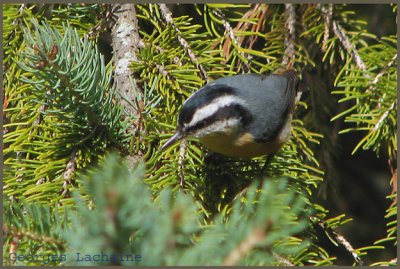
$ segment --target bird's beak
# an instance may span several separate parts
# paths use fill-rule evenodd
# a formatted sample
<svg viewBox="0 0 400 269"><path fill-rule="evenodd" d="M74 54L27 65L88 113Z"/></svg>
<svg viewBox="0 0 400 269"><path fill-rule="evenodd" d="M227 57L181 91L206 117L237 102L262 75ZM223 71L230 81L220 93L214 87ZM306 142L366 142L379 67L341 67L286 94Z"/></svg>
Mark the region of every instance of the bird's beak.
<svg viewBox="0 0 400 269"><path fill-rule="evenodd" d="M183 138L183 132L180 130L178 130L165 144L161 147L160 151L163 151L172 145L176 142Z"/></svg>

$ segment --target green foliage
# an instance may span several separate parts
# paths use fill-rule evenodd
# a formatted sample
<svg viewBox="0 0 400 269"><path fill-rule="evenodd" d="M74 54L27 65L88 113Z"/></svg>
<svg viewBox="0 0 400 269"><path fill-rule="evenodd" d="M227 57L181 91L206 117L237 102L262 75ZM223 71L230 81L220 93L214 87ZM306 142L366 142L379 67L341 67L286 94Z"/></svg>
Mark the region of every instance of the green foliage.
<svg viewBox="0 0 400 269"><path fill-rule="evenodd" d="M138 60L129 64L140 93L135 100L127 100L138 112L137 119L127 114L119 102L122 97L112 85L112 62L107 66L98 50L100 33L108 31L109 23L117 15L110 5L86 4L46 4L42 5L4 5L4 12L4 131L4 193L9 201L5 201L5 249L10 253L19 241L18 252L24 255L31 253L63 255L67 253L68 261L54 260L48 264L90 264L74 260L76 253L97 254L103 252L115 254L140 254L141 261L112 261L107 264L140 265L334 265L337 261L336 254L320 245L321 237L326 236L334 246L344 246L358 265L371 249L383 249L386 243L396 243L397 225L396 217L397 205L394 195L389 197L393 202L387 211L388 235L373 245L356 249L346 248L338 229L351 220L344 214L334 216L314 200L321 183L333 169L326 160L334 156L334 135L327 121L338 111L334 119L344 118L347 124L339 133L359 131L366 133L355 149L373 150L378 156L384 151L390 160L396 159L397 141L396 126L397 36L378 38L367 31L366 24L341 5L294 5L295 17L286 5L250 4L232 4L178 5L186 12L172 11L168 17L168 5L156 4L135 5L139 26L140 45L136 50ZM225 157L209 152L193 139L159 152L159 148L171 136L184 100L208 81L224 76L241 73L270 73L289 65L299 72L311 91L305 92L294 116L292 138L263 171L266 156L245 161ZM144 164L126 167L118 157L103 158L111 150L116 150L124 157L142 156ZM336 109L336 97L341 104L350 104L343 112ZM313 66L319 73L315 75L305 72L307 66ZM43 261L24 261L24 265L44 265ZM319 86L324 79L332 88ZM92 166L104 167L93 171ZM72 199L71 190L78 194ZM375 264L393 264L386 261Z"/></svg>
<svg viewBox="0 0 400 269"><path fill-rule="evenodd" d="M105 168L98 171L92 172L80 179L84 190L90 196L75 195L77 211L71 218L71 229L66 232L65 236L68 243L67 264L88 264L88 262L80 262L76 260L76 253L87 254L97 254L102 252L112 254L128 254L133 253L130 245L131 237L141 233L138 229L144 221L148 226L150 223L141 216L151 215L144 212L149 212L154 205L152 203L150 193L142 181L143 173L143 169L142 164L130 171L114 155L109 158L101 161L99 164ZM86 203L87 200L91 201L89 208Z"/></svg>
<svg viewBox="0 0 400 269"><path fill-rule="evenodd" d="M10 121L3 126L8 131L4 136L5 149L4 150L6 170L5 176L6 192L10 196L21 192L29 201L37 200L41 202L48 200L55 202L68 197L59 196L58 193L71 188L72 173L75 169L85 167L98 158L109 147L125 148L129 139L125 131L130 121L121 121L122 108L117 103L117 97L114 90L110 85L111 75L107 70L102 57L92 43L85 38L81 40L76 31L66 25L63 34L45 24L41 27L33 20L34 29L33 33L26 29L25 39L27 46L20 58L19 64L21 72L17 82L21 87L11 88L8 94L9 108L4 109ZM68 161L74 161L73 167L68 168Z"/></svg>
<svg viewBox="0 0 400 269"><path fill-rule="evenodd" d="M344 90L337 90L332 93L343 95L339 102L353 101L354 105L334 118L346 116L345 122L352 123L349 128L342 130L341 133L353 131L362 131L367 133L355 148L353 154L360 148L367 149L372 149L379 155L383 146L387 148L387 153L390 158L394 158L396 153L397 145L397 121L396 117L397 105L397 67L396 60L397 56L396 37L392 37L384 38L377 44L364 47L359 50L360 55L365 63L367 70L361 70L349 59L337 78L337 87Z"/></svg>
<svg viewBox="0 0 400 269"><path fill-rule="evenodd" d="M283 51L274 54L275 63L263 57L269 53L261 53L257 50L247 49L232 41L222 38L229 35L224 28L224 24L236 22L243 17L248 5L234 5L234 12L219 16L226 10L217 5L195 6L198 13L204 17L205 26L190 23L191 19L185 16L174 18L175 28L165 25L159 5L138 5L138 16L141 29L148 29L147 25L153 25L152 31L141 31L141 37L147 46L139 51L139 61L131 64L136 74L149 85L155 85L149 100L154 96L161 96L161 101L143 116L144 128L140 140L145 142L140 144L148 157L146 163L148 176L146 180L155 192L172 185L174 190L181 189L191 192L194 197L198 197L203 205L206 216L216 211L227 210L230 200L234 196L259 173L265 161L265 157L247 161L216 157L219 163L218 170L207 164L202 148L197 144L189 142L186 148L177 151L177 145L160 154L156 149L171 136L162 134L167 130L171 134L176 125L178 111L184 100L202 85L201 75L195 63L189 60L184 47L179 42L178 34L188 42L191 49L210 77L216 78L239 72L248 65L253 72L259 73L280 67L278 61L283 55ZM289 176L304 184L310 194L312 188L317 186L322 179L322 172L316 167L318 163L305 141L318 143L319 134L308 131L300 120L294 120L294 139L272 162L269 174L276 176ZM256 17L242 22L246 24L236 37L243 44L261 39L266 42L281 42L284 38L284 31L280 30L279 37L262 36L259 29L254 28L248 29L250 21L256 22L260 17ZM276 17L271 23L280 23L283 17ZM261 16L263 5L257 9L257 16ZM265 48L271 48L272 44L266 43ZM240 59L243 55L247 56L246 61ZM217 186L212 182L219 181ZM220 178L228 178L225 182ZM203 42L204 38L210 41Z"/></svg>
<svg viewBox="0 0 400 269"><path fill-rule="evenodd" d="M5 237L4 246L6 247L3 253L4 265L59 265L60 259L53 259L53 255L60 257L64 251L64 242L62 238L63 233L68 224L68 210L63 209L63 213L59 214L59 208L26 203L21 206L14 202L3 200L3 219L4 217L3 232Z"/></svg>
<svg viewBox="0 0 400 269"><path fill-rule="evenodd" d="M169 188L162 191L155 204L153 201L148 186L143 183L143 165L139 165L131 170L121 164L121 160L112 155L101 162L102 168L81 179L87 197L75 195L77 211L70 216L71 224L63 235L68 250L65 264L92 265L96 264L145 265L191 265L202 264L215 265L241 262L245 265L260 265L274 263L272 255L289 256L306 247L305 243L290 237L300 232L305 228L307 213L305 201L293 191L287 192L287 182L283 179L264 182L260 189L255 183L250 187L244 203L236 200L231 214L215 216L212 226L205 227L200 224L197 205L188 196L181 192L175 197ZM34 221L39 222L37 218L46 216L41 232L49 232L50 224L58 226L62 222L48 219L50 213L48 208L37 206L29 212L28 217L35 217ZM85 260L86 254L94 255L99 253L108 254L111 262L97 262ZM12 214L7 212L7 220L11 220L17 216L21 217L22 213L17 211ZM241 250L239 246L254 248L250 256ZM127 254L135 255L137 261L127 261ZM92 201L89 209L85 202L86 198ZM55 229L51 235L57 236L61 230ZM113 261L112 254L119 258ZM38 215L31 212L45 212ZM19 225L15 221L10 225ZM76 253L80 253L78 261Z"/></svg>

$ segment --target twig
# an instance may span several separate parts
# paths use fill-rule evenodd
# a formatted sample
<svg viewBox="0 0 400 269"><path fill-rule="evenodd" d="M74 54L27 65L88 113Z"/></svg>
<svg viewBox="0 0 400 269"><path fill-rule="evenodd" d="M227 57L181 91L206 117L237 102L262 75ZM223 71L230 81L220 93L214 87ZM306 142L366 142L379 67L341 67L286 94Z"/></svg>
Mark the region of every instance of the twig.
<svg viewBox="0 0 400 269"><path fill-rule="evenodd" d="M41 178L38 180L37 179L36 185L40 185L46 182L45 178L43 177Z"/></svg>
<svg viewBox="0 0 400 269"><path fill-rule="evenodd" d="M177 34L178 40L185 50L189 57L192 63L199 69L201 77L205 80L208 81L208 77L203 66L200 64L197 58L194 53L190 47L189 43L183 38L182 33L178 27L176 25L172 17L172 13L166 5L167 4L159 4L160 9L163 17L167 23L167 24L172 25L171 26Z"/></svg>
<svg viewBox="0 0 400 269"><path fill-rule="evenodd" d="M372 132L373 132L380 128L380 127L383 122L388 116L390 111L394 108L395 102L392 102L391 106L390 106L380 118L376 124L374 126L371 131Z"/></svg>
<svg viewBox="0 0 400 269"><path fill-rule="evenodd" d="M129 100L134 101L139 93L139 88L134 79L133 74L129 68L130 61L138 61L137 52L138 49L144 47L144 44L139 35L138 30L138 21L134 4L113 4L114 13L118 18L112 29L112 42L115 60L115 76L114 76L116 88L123 96L125 95ZM126 111L131 115L138 115L136 109L130 105L130 103L124 100L121 100L121 104L125 107ZM133 85L129 82L132 80L135 81Z"/></svg>
<svg viewBox="0 0 400 269"><path fill-rule="evenodd" d="M329 38L329 34L331 26L332 20L333 9L333 5L332 4L328 4L328 6L324 5L322 5L321 12L322 10L322 15L324 19L324 35L322 45L322 51L324 51L325 52L327 48L327 42Z"/></svg>
<svg viewBox="0 0 400 269"><path fill-rule="evenodd" d="M341 43L344 48L350 53L352 57L359 69L366 71L367 69L365 64L355 47L352 45L348 37L343 30L339 23L335 21L333 21L333 30L335 34ZM366 79L371 77L367 74L365 74Z"/></svg>
<svg viewBox="0 0 400 269"><path fill-rule="evenodd" d="M43 105L40 106L37 112L39 113L35 120L34 119L33 126L36 126L40 124L42 120L42 115L45 110L46 110L47 106L43 104ZM31 130L30 133L31 134L33 130Z"/></svg>
<svg viewBox="0 0 400 269"><path fill-rule="evenodd" d="M264 229L257 227L259 228L255 228L252 232L245 240L240 243L238 247L233 250L225 259L222 264L224 266L231 266L236 265L239 260L244 256L252 249L256 246L257 243L264 239L265 235Z"/></svg>
<svg viewBox="0 0 400 269"><path fill-rule="evenodd" d="M380 71L372 82L372 84L377 84L379 80L384 74L396 61L397 57L397 53L396 53L388 64Z"/></svg>
<svg viewBox="0 0 400 269"><path fill-rule="evenodd" d="M113 18L114 14L113 13L112 6L109 4L102 4L102 6L105 6L105 14L98 15L102 17L101 18L99 22L94 26L91 29L88 33L87 36L89 39L97 37L96 36L96 35L103 31L107 30L113 23Z"/></svg>
<svg viewBox="0 0 400 269"><path fill-rule="evenodd" d="M351 244L341 235L336 232L333 232L335 235L336 240L343 246L345 247L347 251L349 251L352 255L355 261L358 265L363 265L363 263L361 259L355 251Z"/></svg>
<svg viewBox="0 0 400 269"><path fill-rule="evenodd" d="M245 188L242 190L236 195L235 196L233 199L233 201L234 201L242 197L247 194L248 188L247 186L246 188Z"/></svg>
<svg viewBox="0 0 400 269"><path fill-rule="evenodd" d="M397 53L396 53L388 64L376 75L374 79L371 83L369 87L366 89L365 93L368 93L374 90L376 86L380 79L386 72L396 61L397 57ZM380 109L381 109L385 94L384 94L378 99L377 108Z"/></svg>
<svg viewBox="0 0 400 269"><path fill-rule="evenodd" d="M31 240L42 243L54 244L55 245L60 249L64 249L64 244L56 239L51 237L39 235L28 231L20 230L19 230L15 227L8 227L7 225L3 225L3 234L6 236L12 236L17 238L20 239L23 237L25 237Z"/></svg>
<svg viewBox="0 0 400 269"><path fill-rule="evenodd" d="M68 187L72 182L72 176L73 174L76 170L76 165L77 151L78 150L74 149L70 159L67 164L63 174L64 181L63 184L63 191L61 195L63 197L65 197L68 193L69 192Z"/></svg>
<svg viewBox="0 0 400 269"><path fill-rule="evenodd" d="M396 150L393 155L395 156L394 159L389 158L388 161L388 165L390 169L392 176L391 180L390 181L390 185L392 186L392 190L391 194L397 193L397 160L396 155L397 157ZM396 204L397 202L397 196L394 197Z"/></svg>
<svg viewBox="0 0 400 269"><path fill-rule="evenodd" d="M20 244L21 236L13 236L11 241L10 242L9 254L16 253L17 253L18 248ZM4 233L4 228L3 231ZM5 233L7 233L6 231Z"/></svg>
<svg viewBox="0 0 400 269"><path fill-rule="evenodd" d="M397 258L395 258L391 260L388 262L391 263L397 264ZM384 265L382 266L386 266L388 265Z"/></svg>
<svg viewBox="0 0 400 269"><path fill-rule="evenodd" d="M332 234L338 243L344 247L353 257L357 265L363 265L363 262L361 258L356 252L352 246L345 237L344 237L337 232L332 229L333 228L326 227L324 223L322 222L318 222L319 226L326 232Z"/></svg>
<svg viewBox="0 0 400 269"><path fill-rule="evenodd" d="M18 248L20 245L21 236L12 236L12 239L10 240L9 247L9 253L10 255L18 252ZM11 265L15 264L16 260L8 258L8 264L6 265ZM9 232L8 229L7 225L5 225L5 228L3 225L3 233L6 234Z"/></svg>
<svg viewBox="0 0 400 269"><path fill-rule="evenodd" d="M254 8L249 10L244 14L242 18L245 20L252 19L257 17L260 11L261 11L261 15L258 19L258 23L256 24L252 24L248 21L239 21L235 28L233 29L241 31L245 31L251 26L251 31L254 32L258 33L262 25L263 19L268 10L268 6L264 4L257 4L252 7ZM248 48L252 49L253 46L258 37L257 35L253 35L249 37L250 40ZM242 44L244 39L245 39L245 35L240 38L240 44Z"/></svg>
<svg viewBox="0 0 400 269"><path fill-rule="evenodd" d="M19 25L21 25L20 21L23 21L24 16L21 14L24 14L25 9L29 8L28 7L28 4L21 4L17 12L18 12L18 14L12 22L13 29L8 36L3 39L3 40L7 40L3 45L3 46L8 45L12 42L13 42L13 38L17 35L18 30L20 29ZM3 74L4 74L8 73L9 65L10 64L4 64L5 61L3 61ZM2 57L6 58L5 56Z"/></svg>
<svg viewBox="0 0 400 269"><path fill-rule="evenodd" d="M286 266L295 266L295 265L285 258L281 256L274 252L273 253L273 257L283 265Z"/></svg>
<svg viewBox="0 0 400 269"><path fill-rule="evenodd" d="M233 29L229 23L230 22L226 21L225 17L220 9L216 9L212 11L216 16L220 18L223 22L224 27L229 37L235 44L239 49L238 48L238 52L243 58L248 59L243 52L239 51L241 46L239 42L235 36ZM250 71L250 67L247 62L243 62L243 63L247 69L246 71Z"/></svg>
<svg viewBox="0 0 400 269"><path fill-rule="evenodd" d="M180 180L180 186L183 187L184 185L185 180L184 177L184 163L187 147L187 143L185 139L180 142L179 150L180 148L179 154L179 158L178 162L179 168L179 172L178 172Z"/></svg>
<svg viewBox="0 0 400 269"><path fill-rule="evenodd" d="M287 19L286 20L286 26L288 30L286 33L284 42L285 50L283 57L282 64L287 66L290 62L293 63L295 56L294 40L295 38L295 28L296 16L294 4L285 4L285 10Z"/></svg>

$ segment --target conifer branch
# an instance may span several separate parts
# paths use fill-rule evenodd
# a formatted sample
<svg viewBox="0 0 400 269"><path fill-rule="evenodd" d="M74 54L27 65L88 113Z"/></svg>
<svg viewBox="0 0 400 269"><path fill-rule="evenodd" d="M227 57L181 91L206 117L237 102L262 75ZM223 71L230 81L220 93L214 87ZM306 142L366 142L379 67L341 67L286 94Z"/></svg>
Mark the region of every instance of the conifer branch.
<svg viewBox="0 0 400 269"><path fill-rule="evenodd" d="M96 253L133 249L143 255L143 265L208 264L217 261L226 265L266 265L271 263L286 266L336 263L332 257L337 256L337 262L349 261L360 265L364 248L354 249L347 236L336 233L336 228L346 223L339 218L327 221L324 209L315 203L313 194L323 177L318 158L330 150L314 148L311 143L318 143L319 134L312 132L303 125L303 119L318 118L331 112L329 107L322 115L311 105L298 113L293 125L293 136L268 169L268 185L246 185L243 181L258 176L262 159L227 161L221 169L208 168L199 147L184 141L165 159L156 151L163 133L170 129L184 100L200 87L209 76L218 77L250 71L256 73L275 70L279 65L306 64L322 60L325 64L317 70L327 85L334 80L344 101L353 100L357 111L345 120L352 124L348 130L366 130L371 132L363 143L378 152L380 145L387 148L394 162L396 152L394 120L397 102L393 100L396 61L395 36L388 36L376 45L364 39L365 26L340 6L287 4L277 8L268 4L244 5L206 5L203 13L198 6L178 7L179 13L189 11L188 15L176 17L170 6L165 4L47 5L23 5L5 5L8 13L5 56L6 94L4 104L7 122L5 132L5 192L13 203L5 207L7 223L3 228L7 251L36 254L89 249ZM109 70L95 45L97 35L111 29L115 71L113 88ZM310 225L307 206L319 211L314 222L321 225L340 252L327 251L315 243L305 244L310 237L318 236ZM395 211L397 204L394 200L385 217L388 221L387 240L395 237L396 229ZM127 170L122 160L107 161L102 156L115 148L126 154ZM309 104L330 105L332 98L313 93ZM65 196L68 205L73 205L76 214L60 216L67 208L53 208ZM24 36L22 28L28 33L37 25L29 22L30 17L47 22L43 29ZM97 163L102 168L95 175L84 171ZM80 182L89 184L74 185L77 174L88 174ZM82 196L75 200L68 193L76 188ZM121 108L116 90L120 90L126 114ZM291 179L286 183L274 178L278 174ZM265 229L265 224L272 220L277 229ZM25 201L47 206L20 206ZM397 182L396 169L393 165L393 189ZM138 159L145 159L145 165L137 169ZM18 229L14 233L4 232L9 227ZM299 37L307 45L306 49L299 45ZM61 32L59 22L67 22ZM151 91L147 91L147 83L152 83ZM64 228L67 236L58 236ZM59 53L53 55L52 50L58 47ZM40 47L41 54L34 48L37 43ZM130 141L132 151L127 153ZM55 246L52 239L61 244Z"/></svg>
<svg viewBox="0 0 400 269"><path fill-rule="evenodd" d="M177 34L178 39L180 43L183 47L188 55L192 63L199 69L201 77L205 80L208 81L208 77L204 68L199 62L196 56L190 47L189 43L187 41L183 36L180 30L175 23L172 17L172 13L166 5L167 4L159 4L160 9L163 17L167 24L171 26Z"/></svg>

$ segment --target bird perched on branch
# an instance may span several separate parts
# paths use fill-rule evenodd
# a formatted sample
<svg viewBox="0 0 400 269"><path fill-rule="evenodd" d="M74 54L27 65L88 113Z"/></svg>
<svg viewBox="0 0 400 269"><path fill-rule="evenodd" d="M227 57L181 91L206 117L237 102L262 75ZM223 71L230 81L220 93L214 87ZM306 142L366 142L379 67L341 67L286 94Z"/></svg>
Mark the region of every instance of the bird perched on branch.
<svg viewBox="0 0 400 269"><path fill-rule="evenodd" d="M228 156L235 157L250 158L265 155L275 154L290 137L292 117L295 106L297 93L301 92L298 78L294 70L287 70L280 73L268 75L250 74L245 74L223 77L209 83L196 92L185 101L178 117L178 124L176 132L160 149L164 150L182 138L195 137L206 147L212 151Z"/></svg>

